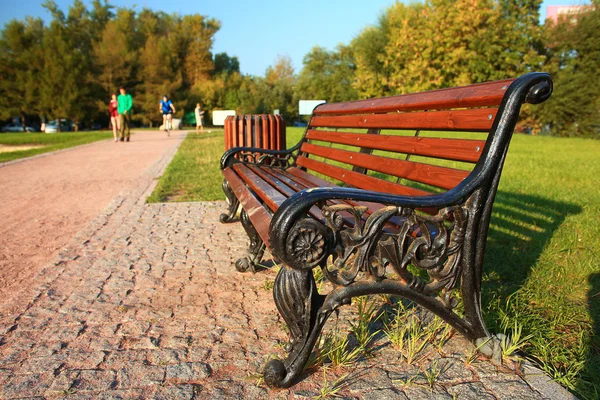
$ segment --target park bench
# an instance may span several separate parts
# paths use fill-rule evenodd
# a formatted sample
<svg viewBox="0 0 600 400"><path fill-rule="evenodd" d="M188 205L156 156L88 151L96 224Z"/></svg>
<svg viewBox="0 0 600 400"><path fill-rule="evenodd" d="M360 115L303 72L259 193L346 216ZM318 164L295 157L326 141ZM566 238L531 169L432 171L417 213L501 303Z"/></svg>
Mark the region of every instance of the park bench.
<svg viewBox="0 0 600 400"><path fill-rule="evenodd" d="M303 369L326 321L332 312L355 297L370 294L393 294L414 301L442 318L490 357L498 355L498 339L487 330L482 317L480 291L483 259L491 211L509 143L523 103L539 104L551 96L552 78L546 73L529 73L518 78L426 92L366 100L319 105L313 112L302 140L289 150L279 151L237 147L229 150L222 157L223 188L229 203L228 213L220 215L222 223L240 220L250 239L248 255L235 262L239 271L254 270L263 257L265 247L282 266L274 282L273 292L275 303L290 332L287 360L269 360L264 371L264 379L271 387L290 387ZM311 271L318 267L334 287L328 294L319 294ZM452 290L460 285L464 311L461 315L453 310L457 303Z"/></svg>

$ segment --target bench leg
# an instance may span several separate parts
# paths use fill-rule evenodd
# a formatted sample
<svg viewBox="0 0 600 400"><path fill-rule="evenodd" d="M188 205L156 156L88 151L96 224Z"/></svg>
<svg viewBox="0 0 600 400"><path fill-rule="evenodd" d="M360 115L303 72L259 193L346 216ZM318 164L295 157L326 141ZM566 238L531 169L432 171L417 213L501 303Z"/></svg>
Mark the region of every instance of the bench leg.
<svg viewBox="0 0 600 400"><path fill-rule="evenodd" d="M265 244L252 224L245 210L242 209L240 215L240 220L250 240L250 244L248 250L248 255L237 260L235 264L236 269L240 272L245 272L249 270L256 273L256 267L262 260L265 249Z"/></svg>
<svg viewBox="0 0 600 400"><path fill-rule="evenodd" d="M227 213L222 213L220 216L220 222L224 223L238 222L237 214L240 207L239 201L233 192L229 184L225 178L222 184L222 188L225 194L229 204Z"/></svg>
<svg viewBox="0 0 600 400"><path fill-rule="evenodd" d="M288 357L283 361L275 359L269 361L264 370L264 380L270 387L286 388L293 385L302 372L325 323L335 307L324 307L325 296L319 294L313 277L312 270L298 270L283 266L280 270L276 278L273 289L274 300L280 314L286 322L290 332L290 342L287 347Z"/></svg>

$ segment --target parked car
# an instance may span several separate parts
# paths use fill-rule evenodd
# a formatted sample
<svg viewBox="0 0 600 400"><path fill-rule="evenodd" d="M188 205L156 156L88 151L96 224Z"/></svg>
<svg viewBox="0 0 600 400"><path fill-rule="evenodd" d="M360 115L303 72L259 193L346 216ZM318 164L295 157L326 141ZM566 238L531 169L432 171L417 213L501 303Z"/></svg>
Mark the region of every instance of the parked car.
<svg viewBox="0 0 600 400"><path fill-rule="evenodd" d="M24 131L23 125L19 124L12 123L2 127L2 132L33 132L36 130L32 127L28 126L26 126Z"/></svg>
<svg viewBox="0 0 600 400"><path fill-rule="evenodd" d="M59 132L58 125L59 127L59 120L54 120L49 122L48 122L45 127L45 133L55 133ZM63 132L67 132L72 130L73 128L73 124L71 121L64 119L60 119L60 131Z"/></svg>

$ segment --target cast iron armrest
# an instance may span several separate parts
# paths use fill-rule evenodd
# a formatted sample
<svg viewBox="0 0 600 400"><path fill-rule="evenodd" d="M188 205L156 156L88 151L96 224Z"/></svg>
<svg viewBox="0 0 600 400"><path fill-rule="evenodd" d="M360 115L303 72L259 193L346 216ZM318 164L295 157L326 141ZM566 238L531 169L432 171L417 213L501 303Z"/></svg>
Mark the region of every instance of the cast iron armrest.
<svg viewBox="0 0 600 400"><path fill-rule="evenodd" d="M274 150L250 147L235 147L228 150L224 153L221 159L220 166L221 170L222 170L230 166L234 163L239 161L234 157L239 153L251 155L249 154L264 156L268 156L279 157L283 156L283 158L288 157L293 155L293 153L299 149L302 141L293 147L285 150Z"/></svg>
<svg viewBox="0 0 600 400"><path fill-rule="evenodd" d="M274 254L285 262L294 262L285 256L287 238L295 223L305 217L312 206L330 200L349 200L379 203L404 208L416 209L421 208L442 208L463 203L477 186L477 179L467 179L462 184L451 190L442 194L429 196L403 196L351 188L326 187L306 189L295 194L283 202L273 216L269 227L270 247Z"/></svg>

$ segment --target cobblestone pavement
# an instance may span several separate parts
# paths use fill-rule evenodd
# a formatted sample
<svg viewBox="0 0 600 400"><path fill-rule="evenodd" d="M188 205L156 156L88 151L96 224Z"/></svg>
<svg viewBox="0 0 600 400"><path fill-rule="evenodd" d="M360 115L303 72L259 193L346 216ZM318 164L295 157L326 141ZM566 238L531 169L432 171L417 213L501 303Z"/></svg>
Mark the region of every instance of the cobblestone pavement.
<svg viewBox="0 0 600 400"><path fill-rule="evenodd" d="M286 334L273 302L269 287L275 275L271 270L242 275L234 270L234 259L243 254L247 241L240 224L221 225L217 218L226 205L222 202L163 204L143 204L148 188L142 187L127 197L119 197L66 247L52 264L47 266L28 289L0 307L0 398L136 399L141 398L172 399L300 399L318 396L324 386L323 369L306 376L299 384L288 390L269 390L260 383L257 373L270 354L283 355L280 344L286 341ZM381 337L375 344L375 357L360 361L347 368L327 370L327 380L330 386L341 376L339 396L352 399L519 399L570 398L569 394L529 366L524 371L513 366L496 367L485 360L468 361L469 344L455 335L441 350L430 344L420 361L411 366L399 358L400 353ZM442 370L431 388L427 381L427 373L437 369ZM340 319L351 314L347 305Z"/></svg>

